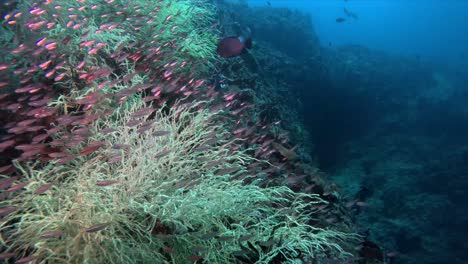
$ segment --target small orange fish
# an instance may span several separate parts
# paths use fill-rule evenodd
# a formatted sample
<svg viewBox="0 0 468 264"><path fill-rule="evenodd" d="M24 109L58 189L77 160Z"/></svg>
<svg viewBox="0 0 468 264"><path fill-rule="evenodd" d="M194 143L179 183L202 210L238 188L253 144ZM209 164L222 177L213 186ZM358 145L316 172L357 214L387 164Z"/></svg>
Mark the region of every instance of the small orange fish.
<svg viewBox="0 0 468 264"><path fill-rule="evenodd" d="M79 46L85 47L89 47L93 45L95 42L95 40L90 40L88 41L84 41L79 44Z"/></svg>
<svg viewBox="0 0 468 264"><path fill-rule="evenodd" d="M48 43L44 46L46 49L50 51L55 49L57 47L57 43L55 42L51 42L49 43Z"/></svg>
<svg viewBox="0 0 468 264"><path fill-rule="evenodd" d="M47 38L45 37L40 39L36 42L37 47L38 46L43 46L47 40Z"/></svg>

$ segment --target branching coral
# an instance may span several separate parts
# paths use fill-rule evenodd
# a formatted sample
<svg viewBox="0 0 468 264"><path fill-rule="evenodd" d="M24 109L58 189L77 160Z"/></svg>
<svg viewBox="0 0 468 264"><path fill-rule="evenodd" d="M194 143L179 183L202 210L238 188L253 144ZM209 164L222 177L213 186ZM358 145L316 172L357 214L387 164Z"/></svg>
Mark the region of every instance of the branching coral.
<svg viewBox="0 0 468 264"><path fill-rule="evenodd" d="M293 160L293 153L286 153L290 149L269 146L273 140L261 133L267 127L257 121L250 127L246 113L251 107L235 92L221 96L212 87L201 91L206 80L197 80L198 76L211 71L216 60L214 53L216 38L211 28L214 11L208 0L154 1L91 1L79 2L45 2L23 1L18 5L19 11L9 14L6 19L15 34L5 35L5 45L9 50L0 67L7 77L0 84L10 89L1 97L0 110L16 115L4 128L9 133L1 137L0 151L13 149L23 151L20 159L13 162L19 174L0 180L0 228L5 248L15 260L24 257L47 263L183 263L187 262L228 263L244 262L255 263L292 263L296 260L340 259L349 255L346 245L356 236L334 229L324 229L316 225L327 202L317 194L296 193L286 187L273 187L265 180L266 168L261 181L256 173L272 164L256 158L267 158L278 151ZM234 133L228 130L229 121L235 128ZM236 122L236 117L245 118L245 122ZM0 166L0 173L8 169ZM261 148L253 149L259 143Z"/></svg>
<svg viewBox="0 0 468 264"><path fill-rule="evenodd" d="M353 235L311 226L306 223L325 202L316 195L296 194L286 187L261 188L253 184L245 185L242 180L233 180L233 176L246 173L246 166L254 160L243 151L230 149L237 143L217 121L219 114L204 110L204 102L180 104L169 110L162 108L155 113L144 107L135 95L106 118L97 122L92 129L93 135L90 140L105 142L105 146L87 156L83 155L64 165L52 164L38 170L33 163L23 167L17 164L24 176L5 192L6 199L0 201L0 208L14 208L4 216L1 226L5 245L20 258L31 254L41 261L51 263L64 263L71 260L76 263L155 263L184 263L196 257L211 263L233 263L244 258L259 263L268 263L273 260L288 262L306 256L313 258L341 258L346 256L343 246ZM108 134L99 133L103 128Z"/></svg>

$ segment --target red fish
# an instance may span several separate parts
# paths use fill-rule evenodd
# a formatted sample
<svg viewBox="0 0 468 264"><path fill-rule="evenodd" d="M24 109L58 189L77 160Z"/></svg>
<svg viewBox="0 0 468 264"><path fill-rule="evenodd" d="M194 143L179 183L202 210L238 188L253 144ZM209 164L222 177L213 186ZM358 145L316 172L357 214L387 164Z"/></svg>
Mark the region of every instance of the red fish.
<svg viewBox="0 0 468 264"><path fill-rule="evenodd" d="M87 147L86 147L78 154L81 155L86 155L94 152L100 149L104 144L104 143L97 141L93 142L90 142Z"/></svg>
<svg viewBox="0 0 468 264"><path fill-rule="evenodd" d="M245 33L247 33L237 37L226 37L224 38L218 43L217 52L221 57L228 58L235 57L241 55L245 50L246 49L251 48L252 42L250 29L247 29Z"/></svg>

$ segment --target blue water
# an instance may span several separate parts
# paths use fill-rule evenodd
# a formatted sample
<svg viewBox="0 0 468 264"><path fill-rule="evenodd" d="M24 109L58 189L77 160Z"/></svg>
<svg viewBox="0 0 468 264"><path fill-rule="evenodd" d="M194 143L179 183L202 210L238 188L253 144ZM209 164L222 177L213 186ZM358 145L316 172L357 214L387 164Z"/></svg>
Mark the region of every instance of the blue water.
<svg viewBox="0 0 468 264"><path fill-rule="evenodd" d="M303 105L302 118L311 135L320 168L342 187L344 201L358 199L370 205L362 210L350 210L363 232L383 250L397 252L397 258L385 263L424 264L468 264L466 234L468 227L468 212L465 207L468 200L468 93L468 0L350 0L346 1L322 0L248 0L249 5L263 11L271 7L271 14L275 14L275 8L285 7L309 14L312 21L311 28L300 28L305 32L315 32L322 47L319 51L321 62L313 70L299 71L300 67L293 67L301 73L294 77L293 90L299 91ZM285 29L291 24L305 25L297 13L288 13L281 25L275 24L281 17L274 22L264 22L277 27L272 30L264 25L257 26L258 38L282 48L285 54L307 54L309 44ZM346 16L344 8L358 15L358 19ZM307 56L296 56L310 64ZM336 18L345 18L345 22L337 23Z"/></svg>
<svg viewBox="0 0 468 264"><path fill-rule="evenodd" d="M459 64L468 59L468 1L458 0L358 0L341 1L336 0L270 0L271 7L287 7L300 10L311 14L315 30L324 46L330 44L335 46L347 44L356 44L393 53L424 57L442 62ZM343 11L344 7L358 15L358 19L349 18L343 23L336 23L335 18L340 17L346 17ZM268 1L262 0L248 0L250 6L266 6Z"/></svg>

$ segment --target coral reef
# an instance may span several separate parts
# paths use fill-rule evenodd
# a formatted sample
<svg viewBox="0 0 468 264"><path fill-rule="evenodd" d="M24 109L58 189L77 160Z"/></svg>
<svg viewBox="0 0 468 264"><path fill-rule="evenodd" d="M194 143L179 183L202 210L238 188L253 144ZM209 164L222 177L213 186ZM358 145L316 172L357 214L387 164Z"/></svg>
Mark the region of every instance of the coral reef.
<svg viewBox="0 0 468 264"><path fill-rule="evenodd" d="M276 259L286 263L298 258L343 258L348 256L342 246L343 242L358 239L351 234L312 226L306 223L328 203L315 194L296 193L285 187L273 187L261 188L253 184L244 185L242 179L231 179L250 177L246 166L255 159L241 151L231 151L237 140L222 139L229 133L220 126L212 125L218 114L201 109L203 103L181 104L166 114L159 110L151 122L130 127L126 125L147 110L137 99L124 104L111 115L96 122L91 129L93 142L106 142L106 146L87 156L82 156L64 165L51 164L40 169L31 164L24 166L17 164L23 177L11 180L1 203L3 221L1 225L5 245L19 258L33 255L39 262L61 263L71 259L78 263L149 263L156 258L162 263L182 263L196 257L211 263L233 263L238 259L245 259L258 263L269 263ZM108 128L113 130L105 135L97 131ZM200 148L216 139L207 150Z"/></svg>
<svg viewBox="0 0 468 264"><path fill-rule="evenodd" d="M296 119L296 107L286 111L293 101L281 99L282 80L266 75L259 63L268 62L268 53L276 53L271 47L251 54L250 61L223 61L216 56L215 48L219 30L227 27L217 15L215 7L208 0L120 1L100 1L45 2L21 1L5 17L0 44L6 48L0 52L0 116L4 122L0 131L1 177L0 209L2 244L0 258L18 262L57 263L222 263L280 263L345 261L354 259L355 247L360 241L341 201L338 187L326 181L321 173L311 165L305 150L293 144L306 142L307 133ZM232 80L228 91L218 91L211 82L210 75L224 70ZM282 66L281 60L289 56L278 52L278 56L266 69ZM248 71L256 65L261 78ZM217 29L217 18L223 26Z"/></svg>

